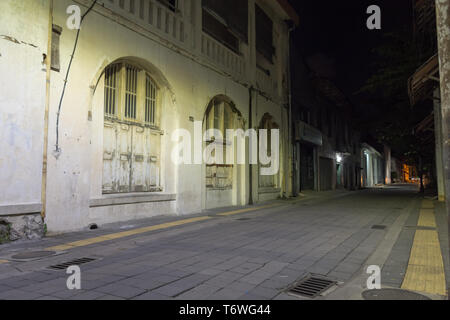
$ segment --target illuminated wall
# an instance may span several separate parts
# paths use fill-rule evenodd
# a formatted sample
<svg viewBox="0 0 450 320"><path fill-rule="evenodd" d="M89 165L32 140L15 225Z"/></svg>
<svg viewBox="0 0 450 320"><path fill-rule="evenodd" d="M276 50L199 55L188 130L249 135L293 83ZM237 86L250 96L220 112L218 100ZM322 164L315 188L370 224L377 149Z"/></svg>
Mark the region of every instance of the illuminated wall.
<svg viewBox="0 0 450 320"><path fill-rule="evenodd" d="M260 122L265 113L269 113L282 128L281 137L280 176L289 176L289 160L285 155L289 147L287 143L287 111L283 106L288 102L286 77L288 50L288 30L284 21L288 18L277 2L257 1L273 19L277 53L269 75L256 68L257 57L254 46L254 30L250 31L248 43L241 44L241 54L236 54L201 31L201 1L180 1L180 12L174 13L159 3L149 0L156 8L149 17L149 10L131 9L129 0L122 9L116 1L99 1L103 6L96 7L84 21L67 85L59 122L60 152L55 152L58 107L64 82L64 78L75 43L76 31L67 27L67 8L74 1L58 0L54 2L53 24L62 27L60 39L60 71L51 73L48 164L47 207L46 222L51 233L79 230L93 223L101 224L149 217L162 214L182 215L199 212L205 208L205 165L174 165L169 158L174 145L170 136L177 128L184 128L194 133L193 121L203 121L206 109L212 98L221 94L231 99L242 115L245 129L249 129L249 86L255 87L252 111L252 126ZM27 204L33 205L40 211L45 81L45 66L42 62L42 53L46 52L49 0L27 1L4 0L0 2L2 32L11 40L2 39L2 54L0 67L2 72L2 99L0 103L3 130L1 146L7 157L0 158L3 191L0 197L0 207ZM161 177L163 188L161 192L148 194L106 195L102 193L104 106L104 69L118 59L137 61L163 83L163 106L161 110ZM292 190L288 180L280 180L277 189L262 195L258 192L258 169L253 165L253 201L272 199ZM248 202L250 189L248 181L250 166L246 165L236 187L240 190L232 205L244 205ZM76 2L84 12L91 1L81 0ZM255 14L250 5L249 15L252 20Z"/></svg>

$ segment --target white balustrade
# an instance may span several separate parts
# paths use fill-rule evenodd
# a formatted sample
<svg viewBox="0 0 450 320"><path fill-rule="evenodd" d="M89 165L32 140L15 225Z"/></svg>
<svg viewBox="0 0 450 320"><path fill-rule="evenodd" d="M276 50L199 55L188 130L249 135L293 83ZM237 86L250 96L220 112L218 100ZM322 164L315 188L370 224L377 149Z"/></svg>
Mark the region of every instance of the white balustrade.
<svg viewBox="0 0 450 320"><path fill-rule="evenodd" d="M201 50L203 55L211 62L217 65L227 73L239 79L243 77L245 73L245 65L244 60L241 55L236 53L205 33L203 33L202 37L202 41Z"/></svg>
<svg viewBox="0 0 450 320"><path fill-rule="evenodd" d="M179 45L187 45L189 34L182 11L174 10L155 0L103 0L104 6L119 15L124 17L146 29L159 35L166 39L174 42ZM190 0L184 0L185 2Z"/></svg>

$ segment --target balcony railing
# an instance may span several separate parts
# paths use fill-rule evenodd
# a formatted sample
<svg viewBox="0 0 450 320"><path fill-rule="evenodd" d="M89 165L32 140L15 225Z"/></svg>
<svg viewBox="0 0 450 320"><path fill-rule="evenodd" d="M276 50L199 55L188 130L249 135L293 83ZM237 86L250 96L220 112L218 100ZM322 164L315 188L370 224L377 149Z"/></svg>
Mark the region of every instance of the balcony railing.
<svg viewBox="0 0 450 320"><path fill-rule="evenodd" d="M186 25L182 12L172 10L168 7L157 1L151 0L102 0L104 6L117 14L126 18L151 32L158 34L163 38L171 41L179 45L185 46L188 42L189 30L185 30L190 27Z"/></svg>
<svg viewBox="0 0 450 320"><path fill-rule="evenodd" d="M227 73L239 79L243 77L245 73L245 63L243 58L238 54L208 35L203 32L202 39L202 43L201 50L203 55L211 62L219 66Z"/></svg>
<svg viewBox="0 0 450 320"><path fill-rule="evenodd" d="M181 0L177 9L172 8L156 0L98 0L97 10L112 19L131 28L137 26L137 32L146 31L155 35L162 41L168 42L188 53L190 57L195 56L212 67L238 81L248 83L253 76L248 75L247 65L249 57L249 49L245 46L241 47L242 53L237 53L213 37L202 31L202 26L192 22L195 12L194 0ZM260 69L256 68L256 87L270 99L279 99L277 80ZM89 0L74 0L87 6L93 3ZM197 43L197 35L199 35L198 39L201 43Z"/></svg>

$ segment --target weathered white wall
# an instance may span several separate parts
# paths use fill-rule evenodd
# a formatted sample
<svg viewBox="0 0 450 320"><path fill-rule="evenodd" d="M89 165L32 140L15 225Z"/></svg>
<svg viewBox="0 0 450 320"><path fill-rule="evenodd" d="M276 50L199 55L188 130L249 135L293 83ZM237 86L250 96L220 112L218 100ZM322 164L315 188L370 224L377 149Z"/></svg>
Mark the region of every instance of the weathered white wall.
<svg viewBox="0 0 450 320"><path fill-rule="evenodd" d="M194 123L188 118L193 117L195 121L202 121L210 100L220 93L229 97L240 112L248 130L249 91L247 87L231 78L216 71L201 59L195 62L188 54L181 54L156 37L136 32L94 11L84 21L75 56L72 66L61 111L59 129L60 153L55 153L56 135L56 119L64 78L75 41L76 30L68 30L66 9L73 1L59 0L54 2L54 24L63 28L60 41L61 72L51 72L51 81L49 121L49 147L46 222L50 233L79 230L94 222L100 224L148 217L163 214L188 214L204 210L205 192L204 165L173 165L170 158L173 145L171 136L175 129L186 128L194 135ZM0 193L0 203L11 204L40 202L42 159L43 125L45 92L45 67L42 63L42 53L46 52L48 16L47 1L31 0L22 1L4 0L0 2L0 11L12 20L7 23L2 18L0 34L5 34L34 45L18 44L1 38L0 56L1 88L0 102L1 136L5 138L0 141L0 186L5 192ZM164 101L161 113L162 145L161 157L163 194L177 196L169 201L111 206L92 206L92 200L107 200L112 196L102 195L103 121L103 89L102 70L113 61L127 57L146 63L163 85ZM287 115L282 113L280 102L275 103L263 98L258 98L256 123L266 112L270 113L281 127L287 123ZM249 197L248 166L242 166L237 186L238 192L235 204L242 205L247 203ZM284 175L287 165L280 153L280 176ZM284 73L278 69L275 75L281 84ZM280 64L285 71L285 54L280 53ZM193 52L198 55L201 49L197 46ZM281 95L284 86L277 87Z"/></svg>
<svg viewBox="0 0 450 320"><path fill-rule="evenodd" d="M41 183L43 144L43 127L45 100L45 80L46 74L43 62L43 53L47 52L48 1L25 0L21 1L3 0L0 4L1 17L0 22L0 155L0 205L41 204Z"/></svg>

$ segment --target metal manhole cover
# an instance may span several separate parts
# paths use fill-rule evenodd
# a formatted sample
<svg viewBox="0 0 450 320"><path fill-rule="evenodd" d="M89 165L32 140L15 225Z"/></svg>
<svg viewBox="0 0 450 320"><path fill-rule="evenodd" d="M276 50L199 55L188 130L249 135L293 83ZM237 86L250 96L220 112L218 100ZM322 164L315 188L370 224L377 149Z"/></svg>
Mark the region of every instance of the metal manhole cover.
<svg viewBox="0 0 450 320"><path fill-rule="evenodd" d="M326 278L321 276L309 276L299 281L295 286L288 290L288 293L292 294L306 297L310 298L314 298L320 295L337 284L337 282Z"/></svg>
<svg viewBox="0 0 450 320"><path fill-rule="evenodd" d="M57 253L53 251L35 251L33 252L27 252L21 253L14 255L11 257L12 259L21 260L26 260L42 258L54 255Z"/></svg>
<svg viewBox="0 0 450 320"><path fill-rule="evenodd" d="M362 293L362 297L366 300L431 300L429 297L413 292L401 289L396 289L387 288L383 289L366 290Z"/></svg>
<svg viewBox="0 0 450 320"><path fill-rule="evenodd" d="M386 226L384 225L374 225L370 228L372 229L379 230L385 230L386 228Z"/></svg>

